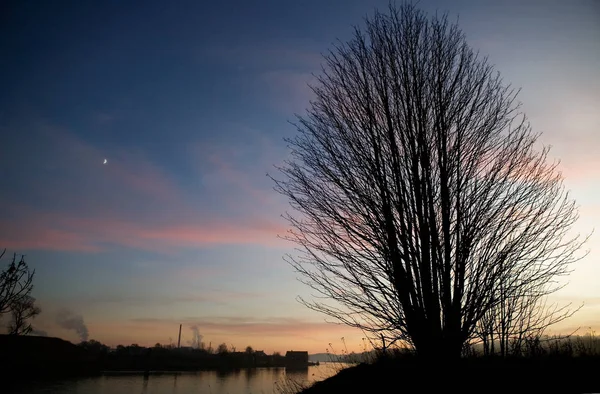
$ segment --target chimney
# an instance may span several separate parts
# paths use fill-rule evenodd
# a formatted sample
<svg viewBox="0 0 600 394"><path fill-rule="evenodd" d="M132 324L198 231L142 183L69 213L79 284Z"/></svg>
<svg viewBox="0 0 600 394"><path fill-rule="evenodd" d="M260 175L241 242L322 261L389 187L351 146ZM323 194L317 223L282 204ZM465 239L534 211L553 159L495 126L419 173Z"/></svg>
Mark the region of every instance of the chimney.
<svg viewBox="0 0 600 394"><path fill-rule="evenodd" d="M180 348L181 334L182 325L181 323L179 329L178 344L178 348Z"/></svg>

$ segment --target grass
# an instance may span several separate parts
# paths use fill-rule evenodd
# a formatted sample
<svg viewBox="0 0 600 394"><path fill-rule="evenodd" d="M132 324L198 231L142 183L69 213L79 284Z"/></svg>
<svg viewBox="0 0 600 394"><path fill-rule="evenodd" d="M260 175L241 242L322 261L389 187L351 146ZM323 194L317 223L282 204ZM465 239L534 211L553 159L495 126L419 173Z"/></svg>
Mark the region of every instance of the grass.
<svg viewBox="0 0 600 394"><path fill-rule="evenodd" d="M536 337L526 340L518 349L509 343L509 355L529 358L536 357L573 357L600 356L600 338L596 336L594 331L590 328L586 334L574 336L575 335L564 336L560 335ZM472 344L465 349L466 353L472 356L478 356L484 353L480 344ZM499 346L496 346L496 352L498 353Z"/></svg>
<svg viewBox="0 0 600 394"><path fill-rule="evenodd" d="M591 329L587 334L580 336L547 336L527 344L526 351L520 356L501 357L497 355L483 356L476 345L470 347L467 355L450 363L446 362L422 360L407 348L391 348L384 354L377 350L360 354L361 359L356 359L354 365L349 367L345 363L336 375L307 387L293 387L281 394L304 393L302 394L385 392L397 391L414 392L440 391L445 392L514 392L533 393L537 392L566 393L600 392L600 380L595 378L600 365L600 340ZM331 344L332 362L339 362L340 357ZM344 342L340 355L348 356Z"/></svg>

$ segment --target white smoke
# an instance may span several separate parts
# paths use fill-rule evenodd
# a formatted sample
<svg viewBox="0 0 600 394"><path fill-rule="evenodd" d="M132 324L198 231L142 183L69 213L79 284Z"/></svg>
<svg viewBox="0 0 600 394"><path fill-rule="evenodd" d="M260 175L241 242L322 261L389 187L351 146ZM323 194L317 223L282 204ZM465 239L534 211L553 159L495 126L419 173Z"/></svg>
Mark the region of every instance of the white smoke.
<svg viewBox="0 0 600 394"><path fill-rule="evenodd" d="M192 348L200 348L203 336L199 333L199 329L197 325L194 325L189 328L192 330L192 345L191 343Z"/></svg>
<svg viewBox="0 0 600 394"><path fill-rule="evenodd" d="M57 324L62 328L76 331L79 336L81 341L83 342L88 340L89 335L87 326L85 324L82 316L75 313L66 309L63 309L57 312L56 319Z"/></svg>

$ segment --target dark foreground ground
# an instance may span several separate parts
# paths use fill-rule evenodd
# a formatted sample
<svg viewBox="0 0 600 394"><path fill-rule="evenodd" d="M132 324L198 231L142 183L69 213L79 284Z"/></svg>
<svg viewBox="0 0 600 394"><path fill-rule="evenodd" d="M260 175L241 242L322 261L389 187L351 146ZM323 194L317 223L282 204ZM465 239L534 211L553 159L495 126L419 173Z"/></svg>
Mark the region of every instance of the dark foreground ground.
<svg viewBox="0 0 600 394"><path fill-rule="evenodd" d="M371 364L362 364L345 369L333 377L317 383L301 392L305 394L338 393L348 394L355 393L427 393L431 392L446 393L600 393L600 357L585 357L555 358L550 357L535 359L489 359L481 358L463 359L451 362L422 362L413 357L401 359L381 360Z"/></svg>
<svg viewBox="0 0 600 394"><path fill-rule="evenodd" d="M29 379L64 378L69 377L95 375L100 373L100 367L85 350L67 341L57 338L0 335L0 380L4 383Z"/></svg>

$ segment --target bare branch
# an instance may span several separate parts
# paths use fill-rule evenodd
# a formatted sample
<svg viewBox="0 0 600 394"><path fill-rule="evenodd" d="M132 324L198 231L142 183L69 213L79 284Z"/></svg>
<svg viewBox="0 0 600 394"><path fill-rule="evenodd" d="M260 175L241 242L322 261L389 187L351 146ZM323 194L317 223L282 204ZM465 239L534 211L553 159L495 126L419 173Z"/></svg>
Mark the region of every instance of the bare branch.
<svg viewBox="0 0 600 394"><path fill-rule="evenodd" d="M13 304L19 302L25 297L29 295L33 287L33 279L35 271L30 271L24 260L24 255L17 262L17 256L14 254L11 262L5 270L0 273L0 315L9 312ZM6 249L0 255L0 259L4 256Z"/></svg>

